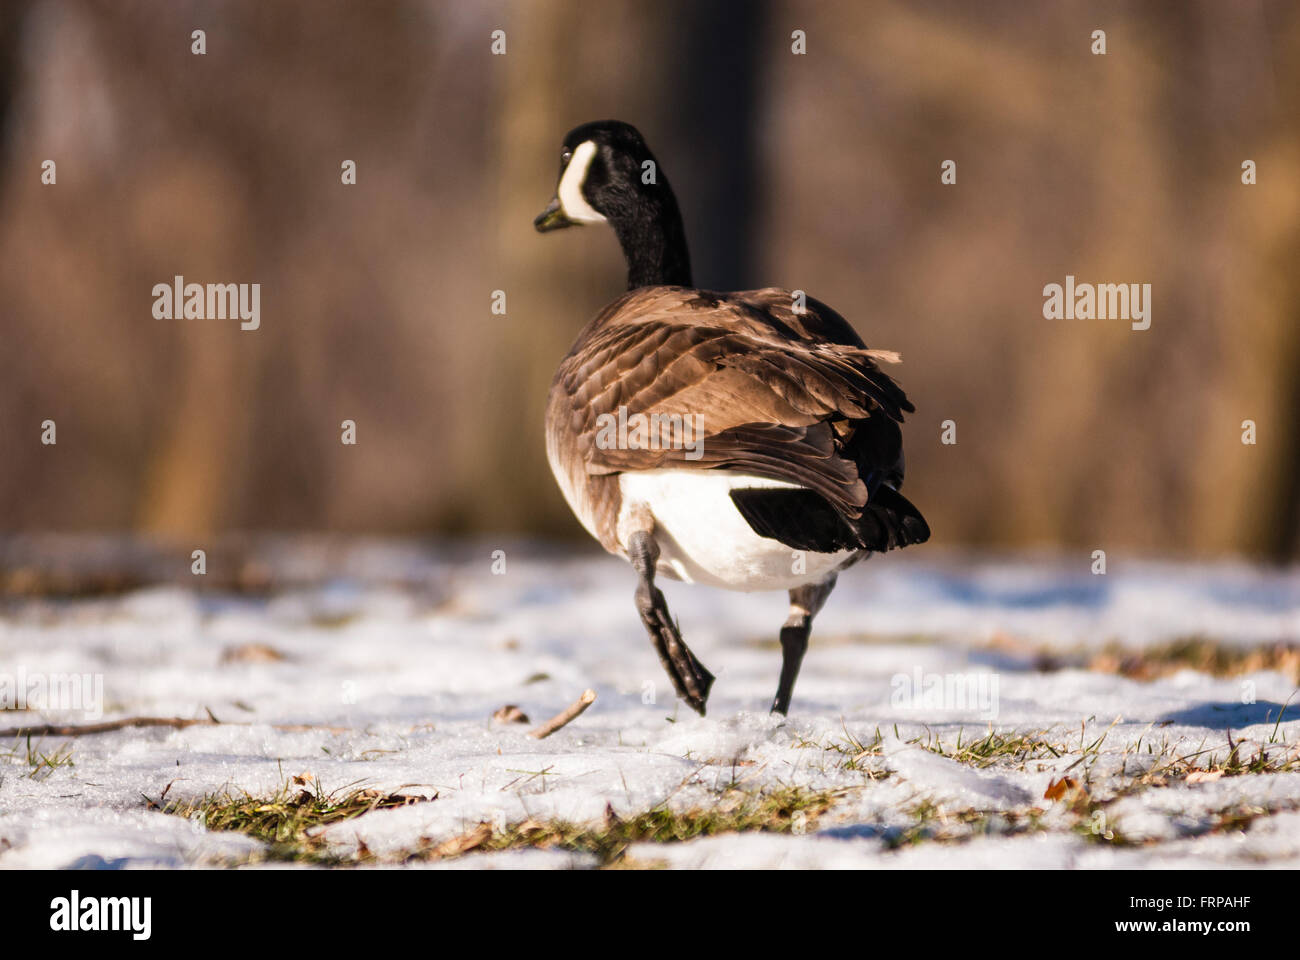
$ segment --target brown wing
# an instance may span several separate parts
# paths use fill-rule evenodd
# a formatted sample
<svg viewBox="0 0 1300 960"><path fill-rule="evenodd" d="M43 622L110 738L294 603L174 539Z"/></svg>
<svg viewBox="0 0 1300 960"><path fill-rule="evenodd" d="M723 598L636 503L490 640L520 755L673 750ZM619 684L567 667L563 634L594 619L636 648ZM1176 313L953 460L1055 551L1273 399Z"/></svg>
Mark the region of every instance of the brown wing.
<svg viewBox="0 0 1300 960"><path fill-rule="evenodd" d="M877 360L898 358L889 352L868 350L841 316L813 299L800 314L790 293L775 288L722 295L672 286L634 290L613 303L587 327L558 371L552 390L553 423L564 430L590 476L664 467L735 470L814 489L848 517L859 518L870 493L882 480L902 482L901 441L897 424L911 407L901 389L878 366ZM628 423L644 423L646 431L626 445L611 441L610 427L618 423L621 410Z"/></svg>

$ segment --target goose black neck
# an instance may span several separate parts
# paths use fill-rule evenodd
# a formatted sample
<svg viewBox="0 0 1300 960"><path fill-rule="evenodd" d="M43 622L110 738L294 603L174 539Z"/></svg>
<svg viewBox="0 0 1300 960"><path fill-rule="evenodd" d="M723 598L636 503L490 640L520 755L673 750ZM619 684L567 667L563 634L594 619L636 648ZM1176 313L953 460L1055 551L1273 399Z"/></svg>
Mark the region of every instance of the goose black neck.
<svg viewBox="0 0 1300 960"><path fill-rule="evenodd" d="M641 197L624 215L610 218L623 251L628 270L627 286L629 290L644 286L667 285L693 286L689 257L684 228L676 200L666 182L661 182L654 194Z"/></svg>

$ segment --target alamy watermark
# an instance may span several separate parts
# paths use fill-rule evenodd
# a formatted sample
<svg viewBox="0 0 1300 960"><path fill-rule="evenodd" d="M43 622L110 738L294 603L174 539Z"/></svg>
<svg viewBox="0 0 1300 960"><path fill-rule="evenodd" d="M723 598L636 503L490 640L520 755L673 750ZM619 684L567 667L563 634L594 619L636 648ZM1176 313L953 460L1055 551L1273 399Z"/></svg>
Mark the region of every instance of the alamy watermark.
<svg viewBox="0 0 1300 960"><path fill-rule="evenodd" d="M1043 287L1044 304L1042 316L1046 319L1121 319L1130 321L1132 330L1148 330L1151 324L1151 283L1076 283L1074 275L1066 275L1065 284L1050 283Z"/></svg>
<svg viewBox="0 0 1300 960"><path fill-rule="evenodd" d="M260 328L260 283L186 283L182 275L176 275L171 284L161 283L153 285L154 304L152 314L155 319L240 319L240 330L251 331Z"/></svg>
<svg viewBox="0 0 1300 960"><path fill-rule="evenodd" d="M67 897L56 897L50 901L51 914L49 924L51 930L57 932L129 932L135 941L149 940L151 936L152 898L147 896L120 897L96 896L83 896L74 888Z"/></svg>
<svg viewBox="0 0 1300 960"><path fill-rule="evenodd" d="M597 416L595 445L600 449L643 450L684 450L686 460L698 460L703 456L704 418L702 414L655 414L628 413L626 406L620 406L615 413L603 413Z"/></svg>
<svg viewBox="0 0 1300 960"><path fill-rule="evenodd" d="M918 667L910 674L895 674L891 679L891 707L907 710L978 710L982 720L993 720L998 716L998 674L987 672L960 674L943 674L925 673Z"/></svg>
<svg viewBox="0 0 1300 960"><path fill-rule="evenodd" d="M88 719L100 719L103 714L103 674L93 674L29 672L20 665L16 673L0 673L0 710L79 711Z"/></svg>

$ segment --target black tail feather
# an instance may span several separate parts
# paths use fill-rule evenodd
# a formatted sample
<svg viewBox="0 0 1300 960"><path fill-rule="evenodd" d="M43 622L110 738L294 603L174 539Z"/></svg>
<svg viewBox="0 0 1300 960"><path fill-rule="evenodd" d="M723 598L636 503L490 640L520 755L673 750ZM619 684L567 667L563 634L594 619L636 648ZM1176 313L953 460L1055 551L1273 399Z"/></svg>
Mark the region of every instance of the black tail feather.
<svg viewBox="0 0 1300 960"><path fill-rule="evenodd" d="M730 491L730 498L751 528L760 536L777 540L795 549L829 553L860 548L858 532L820 494L805 488L760 488L737 488Z"/></svg>
<svg viewBox="0 0 1300 960"><path fill-rule="evenodd" d="M929 526L917 508L900 493L891 487L881 484L866 506L859 527L864 545L868 549L880 551L926 542L931 534Z"/></svg>
<svg viewBox="0 0 1300 960"><path fill-rule="evenodd" d="M828 501L816 492L802 488L743 488L730 491L731 500L757 535L777 540L795 549L826 553L857 549L882 551L923 542L931 536L928 525L915 506L894 489L881 484L865 508L860 521L849 520L836 511Z"/></svg>

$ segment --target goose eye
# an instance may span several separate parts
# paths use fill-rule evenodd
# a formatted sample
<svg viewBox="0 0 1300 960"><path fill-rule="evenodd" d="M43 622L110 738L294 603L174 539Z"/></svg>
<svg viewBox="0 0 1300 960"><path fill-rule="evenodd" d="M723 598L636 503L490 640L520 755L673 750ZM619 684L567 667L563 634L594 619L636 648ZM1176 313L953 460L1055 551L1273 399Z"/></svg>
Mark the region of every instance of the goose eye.
<svg viewBox="0 0 1300 960"><path fill-rule="evenodd" d="M567 165L572 158L572 152L566 149L562 154L561 160L563 165Z"/></svg>

